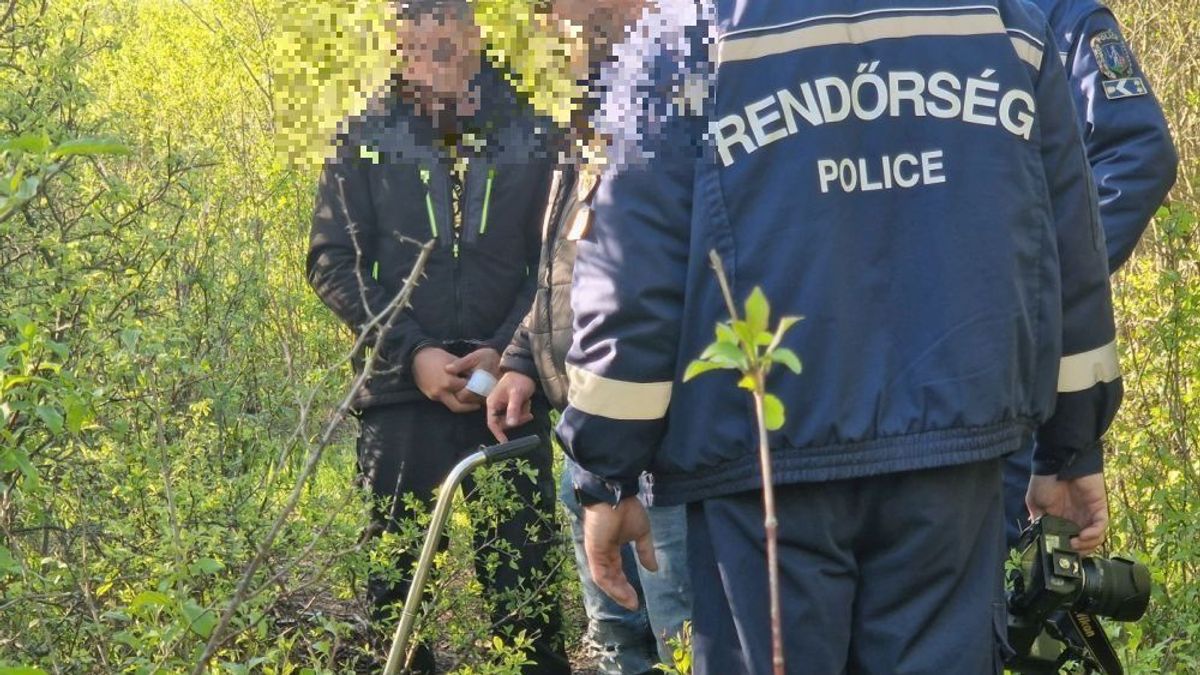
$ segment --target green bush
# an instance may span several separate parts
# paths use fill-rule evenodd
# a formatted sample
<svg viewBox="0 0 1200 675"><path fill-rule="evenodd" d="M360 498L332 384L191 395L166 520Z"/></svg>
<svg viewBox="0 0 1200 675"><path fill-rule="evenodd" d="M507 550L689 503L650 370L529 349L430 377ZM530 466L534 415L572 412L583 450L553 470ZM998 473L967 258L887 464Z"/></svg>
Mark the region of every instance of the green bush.
<svg viewBox="0 0 1200 675"><path fill-rule="evenodd" d="M348 382L343 360L350 340L307 288L301 275L314 183L311 165L291 165L276 150L280 144L306 149L290 132L308 130L299 83L329 77L335 101L381 68L337 42L383 51L379 6L373 3L218 0L176 2L0 0L0 670L27 666L49 672L185 672L194 666L248 564L280 512ZM1197 246L1200 61L1191 39L1200 32L1200 9L1193 0L1134 3L1113 3L1168 112L1183 160L1180 182L1127 269L1114 279L1128 398L1109 440L1113 524L1110 552L1132 553L1150 565L1157 585L1148 618L1137 624L1109 625L1131 673L1200 671L1200 521L1198 514L1200 413L1200 275ZM367 571L416 541L418 525L371 548L358 543L367 503L354 488L353 424L339 427L250 585L214 661L216 671L235 673L345 672L371 663L359 588ZM439 641L448 661L467 672L512 672L519 636L491 636L469 566L470 520L464 510L455 522L421 630ZM530 3L492 0L483 14L502 58L518 56L529 32L503 28ZM552 571L577 644L582 618L571 556L564 545ZM312 73L284 58L289 44L296 59L336 55L338 71ZM549 91L548 108L567 95L526 75L520 86ZM318 138L343 111L332 109L312 125ZM480 508L503 509L507 500L497 492Z"/></svg>

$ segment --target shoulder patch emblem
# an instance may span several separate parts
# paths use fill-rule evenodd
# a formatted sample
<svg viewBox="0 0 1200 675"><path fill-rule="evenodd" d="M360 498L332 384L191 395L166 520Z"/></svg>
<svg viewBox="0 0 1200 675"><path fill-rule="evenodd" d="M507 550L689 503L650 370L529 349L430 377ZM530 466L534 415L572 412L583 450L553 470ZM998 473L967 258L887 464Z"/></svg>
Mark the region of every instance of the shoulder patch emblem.
<svg viewBox="0 0 1200 675"><path fill-rule="evenodd" d="M1132 55L1120 34L1115 31L1107 29L1094 34L1088 43L1097 62L1099 69L1105 80L1118 80L1132 77L1134 73L1134 63Z"/></svg>
<svg viewBox="0 0 1200 675"><path fill-rule="evenodd" d="M1138 77L1132 77L1116 80L1104 80L1102 83L1106 98L1111 100L1146 95L1148 90L1143 80Z"/></svg>

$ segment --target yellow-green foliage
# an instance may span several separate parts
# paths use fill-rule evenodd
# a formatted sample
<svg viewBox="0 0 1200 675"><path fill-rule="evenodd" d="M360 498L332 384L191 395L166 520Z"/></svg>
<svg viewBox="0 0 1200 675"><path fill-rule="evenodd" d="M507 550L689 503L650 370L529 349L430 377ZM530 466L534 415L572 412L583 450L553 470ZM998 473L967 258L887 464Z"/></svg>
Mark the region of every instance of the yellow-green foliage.
<svg viewBox="0 0 1200 675"><path fill-rule="evenodd" d="M527 96L534 107L560 124L567 125L573 103L581 100L585 89L577 79L581 74L577 68L572 74L572 66L582 58L585 50L580 27L557 21L544 13L535 12L530 0L479 0L475 5L475 12L493 59L507 66L518 91Z"/></svg>
<svg viewBox="0 0 1200 675"><path fill-rule="evenodd" d="M278 128L275 137L278 149L296 163L311 165L319 162L329 149L329 140L343 119L362 110L371 94L385 83L398 58L388 0L288 0L278 3L279 26L270 38L273 42L272 65L275 69L273 80Z"/></svg>
<svg viewBox="0 0 1200 675"><path fill-rule="evenodd" d="M1150 228L1129 265L1113 279L1126 389L1125 402L1109 438L1109 482L1113 522L1110 551L1131 553L1150 565L1157 585L1148 617L1139 623L1115 627L1129 672L1200 672L1200 464L1200 268L1198 219L1200 210L1200 56L1192 43L1200 30L1200 6L1192 0L1167 0L1153 3L1124 0L1112 4L1167 113L1181 158L1180 176L1167 204Z"/></svg>
<svg viewBox="0 0 1200 675"><path fill-rule="evenodd" d="M393 65L383 0L0 0L0 137L29 134L34 152L0 152L0 179L37 188L17 205L0 207L0 667L26 665L52 672L178 672L189 667L293 480L300 457L347 381L341 362L348 339L305 285L302 270L313 185L313 159L342 117L353 111ZM1113 3L1169 114L1183 161L1179 183L1129 266L1115 280L1128 397L1111 436L1109 470L1114 521L1110 552L1132 553L1151 565L1158 586L1146 620L1113 628L1129 673L1200 672L1200 391L1200 266L1197 259L1200 163L1200 6L1193 0ZM354 469L352 428L338 436L253 587L261 588L234 620L235 636L217 653L218 672L345 672L366 641L354 596L372 557L356 546L364 505L349 485ZM493 56L512 65L518 87L559 120L573 91L559 56L579 47L571 30L534 13L532 0L481 0L476 5ZM438 622L477 671L512 659L479 632L478 610L441 615ZM82 137L129 148L129 154L54 155L53 148ZM462 577L468 556L457 547L448 558L447 578ZM447 607L476 608L469 596L452 594Z"/></svg>
<svg viewBox="0 0 1200 675"><path fill-rule="evenodd" d="M402 55L396 49L393 0L276 0L272 9L277 25L263 38L273 41L273 58L252 72L262 73L274 96L276 128L274 136L279 150L297 165L315 165L329 150L329 139L346 116L359 113L394 71ZM580 28L553 19L529 0L478 0L472 3L490 60L503 66L517 89L536 109L561 124L568 123L572 102L582 99L583 87L569 70L584 54Z"/></svg>

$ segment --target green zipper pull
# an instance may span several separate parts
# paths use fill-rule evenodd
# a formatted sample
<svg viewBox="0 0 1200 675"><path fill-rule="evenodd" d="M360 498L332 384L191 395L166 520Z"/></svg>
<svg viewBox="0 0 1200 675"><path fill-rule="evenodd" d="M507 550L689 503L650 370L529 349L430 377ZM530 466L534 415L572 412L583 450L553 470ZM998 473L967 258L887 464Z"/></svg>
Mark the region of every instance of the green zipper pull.
<svg viewBox="0 0 1200 675"><path fill-rule="evenodd" d="M425 187L425 201L432 237L436 239L438 236L438 230L430 188L430 171L426 168L420 168L420 174L421 180Z"/></svg>
<svg viewBox="0 0 1200 675"><path fill-rule="evenodd" d="M488 219L488 214L495 171L495 167L489 167L487 176L485 192L480 225L479 234L483 235L486 231Z"/></svg>
<svg viewBox="0 0 1200 675"><path fill-rule="evenodd" d="M379 277L379 261L377 260L373 262L372 271L372 278L378 281Z"/></svg>

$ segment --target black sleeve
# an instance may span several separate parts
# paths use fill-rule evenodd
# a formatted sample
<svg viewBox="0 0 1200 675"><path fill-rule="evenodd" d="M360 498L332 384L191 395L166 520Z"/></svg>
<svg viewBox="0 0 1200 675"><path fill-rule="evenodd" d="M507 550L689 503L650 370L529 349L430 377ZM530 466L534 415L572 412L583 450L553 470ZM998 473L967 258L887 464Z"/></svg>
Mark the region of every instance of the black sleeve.
<svg viewBox="0 0 1200 675"><path fill-rule="evenodd" d="M351 329L358 332L394 299L372 276L370 267L371 251L376 235L376 226L365 164L360 160L341 157L327 162L321 174L312 222L306 268L307 281L325 304ZM414 349L428 341L428 337L405 309L382 337L381 347L391 355L397 365L408 367ZM381 336L372 335L368 338L373 341Z"/></svg>
<svg viewBox="0 0 1200 675"><path fill-rule="evenodd" d="M511 341L502 354L501 365L502 371L513 371L526 375L535 381L539 381L539 373L533 356L530 341L529 332L534 315L530 311L515 332Z"/></svg>

